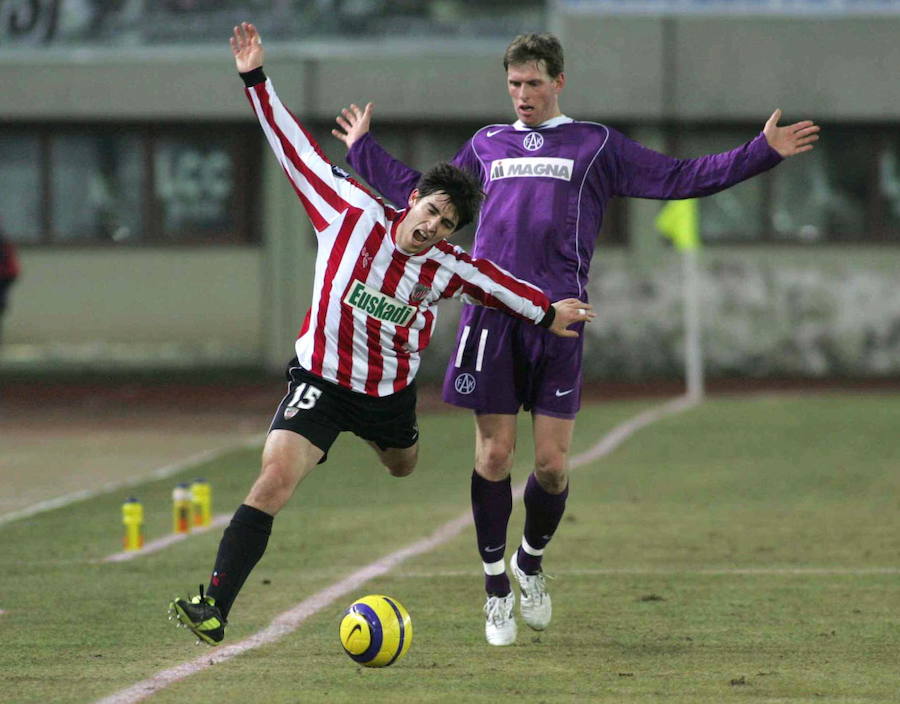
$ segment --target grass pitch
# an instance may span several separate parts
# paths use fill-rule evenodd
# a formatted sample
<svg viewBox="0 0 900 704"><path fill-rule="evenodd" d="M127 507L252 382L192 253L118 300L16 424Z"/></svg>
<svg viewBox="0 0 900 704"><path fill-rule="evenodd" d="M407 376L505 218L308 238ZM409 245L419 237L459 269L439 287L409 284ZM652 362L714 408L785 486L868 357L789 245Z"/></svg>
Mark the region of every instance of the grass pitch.
<svg viewBox="0 0 900 704"><path fill-rule="evenodd" d="M609 456L574 471L567 515L545 559L555 616L547 632L532 632L520 621L519 641L512 648L492 648L483 641L482 586L472 527L436 551L412 559L315 615L286 637L177 682L151 697L152 702L684 702L892 702L900 700L897 654L900 644L900 445L897 438L900 397L891 395L716 399L644 429ZM221 531L198 535L158 553L116 565L95 562L121 548L120 495L111 494L0 526L0 637L0 702L91 702L208 652L164 618L167 601L207 580ZM226 644L249 637L299 601L467 511L473 421L463 413L422 416L422 456L416 474L398 481L377 467L369 447L345 435L277 519L267 554L250 577L231 614ZM337 621L346 604L365 593L386 593L406 604L416 631L409 655L389 669L367 670L344 656L337 640ZM145 505L148 540L169 531L171 486L202 473L213 485L216 512L234 510L258 471L258 452L241 451L168 480L134 489ZM586 450L611 428L651 404L607 403L582 410L576 431L575 452ZM528 420L523 417L515 483L525 480L531 459ZM518 501L509 533L510 545L521 539L522 511Z"/></svg>

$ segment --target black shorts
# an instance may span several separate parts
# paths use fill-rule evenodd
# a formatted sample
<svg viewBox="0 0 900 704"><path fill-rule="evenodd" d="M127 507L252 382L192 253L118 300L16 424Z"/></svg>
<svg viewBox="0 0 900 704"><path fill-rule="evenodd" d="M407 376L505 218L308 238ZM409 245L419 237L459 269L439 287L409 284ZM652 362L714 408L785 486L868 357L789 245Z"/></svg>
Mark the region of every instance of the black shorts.
<svg viewBox="0 0 900 704"><path fill-rule="evenodd" d="M304 437L325 453L319 463L325 463L329 449L339 434L344 431L351 431L365 440L373 442L382 450L410 448L418 441L418 429L416 415L416 391L414 382L399 392L385 397L375 397L352 391L315 375L300 367L296 358L289 363L286 373L290 388L277 410L268 431L279 429L292 431Z"/></svg>

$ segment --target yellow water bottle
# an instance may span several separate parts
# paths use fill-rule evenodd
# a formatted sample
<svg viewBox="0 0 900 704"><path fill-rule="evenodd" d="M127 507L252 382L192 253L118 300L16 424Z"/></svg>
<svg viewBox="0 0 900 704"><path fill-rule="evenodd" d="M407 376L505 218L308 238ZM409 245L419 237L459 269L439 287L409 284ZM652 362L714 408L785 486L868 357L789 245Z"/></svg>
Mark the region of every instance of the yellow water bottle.
<svg viewBox="0 0 900 704"><path fill-rule="evenodd" d="M143 533L143 509L142 505L137 498L130 497L123 503L122 508L123 523L125 527L124 540L124 549L127 551L140 550L143 546L144 542Z"/></svg>
<svg viewBox="0 0 900 704"><path fill-rule="evenodd" d="M173 533L188 533L190 529L191 499L191 492L188 483L178 483L173 491Z"/></svg>
<svg viewBox="0 0 900 704"><path fill-rule="evenodd" d="M204 478L196 478L191 485L191 491L193 522L194 527L205 527L211 525L212 515L211 492L211 486Z"/></svg>

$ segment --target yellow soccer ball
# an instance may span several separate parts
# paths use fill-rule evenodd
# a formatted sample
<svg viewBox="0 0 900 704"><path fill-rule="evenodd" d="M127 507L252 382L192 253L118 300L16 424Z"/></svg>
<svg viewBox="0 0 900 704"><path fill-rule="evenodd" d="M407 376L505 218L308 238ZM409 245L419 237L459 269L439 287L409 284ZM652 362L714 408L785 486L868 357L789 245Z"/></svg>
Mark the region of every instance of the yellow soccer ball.
<svg viewBox="0 0 900 704"><path fill-rule="evenodd" d="M368 595L353 602L345 611L340 622L339 635L342 646L347 655L358 663L368 667L385 667L391 665L404 656L409 648L413 633L410 615L403 605L395 599L382 595Z"/></svg>

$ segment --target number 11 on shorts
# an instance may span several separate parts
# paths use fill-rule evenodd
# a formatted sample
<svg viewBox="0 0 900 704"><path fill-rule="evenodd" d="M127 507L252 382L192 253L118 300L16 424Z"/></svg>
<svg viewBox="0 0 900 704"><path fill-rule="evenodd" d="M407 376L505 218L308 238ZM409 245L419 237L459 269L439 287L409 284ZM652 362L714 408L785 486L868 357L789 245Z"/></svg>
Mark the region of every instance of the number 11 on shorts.
<svg viewBox="0 0 900 704"><path fill-rule="evenodd" d="M489 330L483 329L480 336L477 353L475 371L479 373L482 369L482 365L484 352ZM463 356L470 331L470 326L465 325L461 336L454 367L460 368Z"/></svg>

